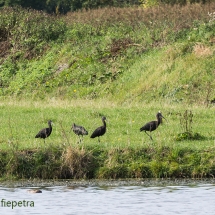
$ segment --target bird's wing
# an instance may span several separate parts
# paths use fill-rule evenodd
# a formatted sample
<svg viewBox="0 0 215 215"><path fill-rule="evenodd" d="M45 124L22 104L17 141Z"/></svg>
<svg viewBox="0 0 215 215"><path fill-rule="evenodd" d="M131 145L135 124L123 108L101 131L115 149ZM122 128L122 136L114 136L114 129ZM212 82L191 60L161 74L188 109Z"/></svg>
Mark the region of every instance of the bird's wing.
<svg viewBox="0 0 215 215"><path fill-rule="evenodd" d="M91 138L93 138L100 134L101 130L101 127L97 127L99 128L95 129L91 136Z"/></svg>

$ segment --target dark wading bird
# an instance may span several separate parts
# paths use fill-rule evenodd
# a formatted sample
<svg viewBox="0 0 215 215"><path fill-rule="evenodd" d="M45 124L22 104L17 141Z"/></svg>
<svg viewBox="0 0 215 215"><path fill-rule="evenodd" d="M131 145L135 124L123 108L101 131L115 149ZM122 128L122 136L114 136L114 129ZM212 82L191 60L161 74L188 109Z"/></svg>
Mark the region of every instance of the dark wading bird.
<svg viewBox="0 0 215 215"><path fill-rule="evenodd" d="M50 119L48 122L49 127L47 128L41 129L35 137L36 138L43 138L45 143L45 138L49 137L52 131L52 122Z"/></svg>
<svg viewBox="0 0 215 215"><path fill-rule="evenodd" d="M73 122L72 128L71 128L75 134L79 136L79 140L81 143L81 139L80 134L82 137L82 141L83 139L83 135L88 135L88 131L82 126L77 125L74 123Z"/></svg>
<svg viewBox="0 0 215 215"><path fill-rule="evenodd" d="M106 132L106 121L105 123L106 117L103 116L102 119L103 125L99 127L96 129L95 130L92 134L90 138L93 138L98 137L98 140L100 143L100 138L99 137L105 134Z"/></svg>
<svg viewBox="0 0 215 215"><path fill-rule="evenodd" d="M151 141L152 139L151 135L146 132L147 131L151 132L150 133L158 128L159 124L162 123L162 118L164 118L166 120L162 115L160 111L156 114L157 121L153 121L146 123L142 128L141 126L140 131L145 131L145 133L150 137Z"/></svg>

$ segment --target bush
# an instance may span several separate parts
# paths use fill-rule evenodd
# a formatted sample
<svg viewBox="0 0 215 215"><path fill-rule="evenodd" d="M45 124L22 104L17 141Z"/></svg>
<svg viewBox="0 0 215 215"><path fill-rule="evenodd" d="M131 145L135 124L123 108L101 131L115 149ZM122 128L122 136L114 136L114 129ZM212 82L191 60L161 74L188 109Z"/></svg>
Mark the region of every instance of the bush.
<svg viewBox="0 0 215 215"><path fill-rule="evenodd" d="M17 8L10 8L4 7L6 8L1 9L0 18L0 25L1 41L5 40L9 41L14 51L14 52L23 49L31 50L34 49L42 44L52 41L55 41L63 38L64 33L67 29L65 22L61 19L56 17L57 16L52 16L40 11L30 10L25 10L19 7Z"/></svg>

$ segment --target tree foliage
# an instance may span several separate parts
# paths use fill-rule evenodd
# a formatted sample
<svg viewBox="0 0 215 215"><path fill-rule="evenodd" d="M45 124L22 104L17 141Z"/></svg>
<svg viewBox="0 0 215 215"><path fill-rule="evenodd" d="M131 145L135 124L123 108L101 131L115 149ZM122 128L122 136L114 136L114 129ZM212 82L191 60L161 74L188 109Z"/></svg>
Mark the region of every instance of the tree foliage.
<svg viewBox="0 0 215 215"><path fill-rule="evenodd" d="M136 5L141 5L145 7L149 7L161 4L172 4L170 5L177 4L184 5L188 3L206 3L214 1L212 0L0 0L0 7L7 6L16 6L18 5L25 8L30 8L38 10L42 10L47 12L49 13L64 14L68 12L69 11L74 11L84 9L92 9L110 6L113 7L120 7Z"/></svg>
<svg viewBox="0 0 215 215"><path fill-rule="evenodd" d="M102 7L109 6L115 6L119 7L121 6L139 4L139 0L128 0L124 1L120 0L110 0L112 1L106 0L0 0L0 6L14 6L19 5L25 8L32 8L38 10L43 10L49 13L65 13L69 11L75 11L81 9L89 9Z"/></svg>

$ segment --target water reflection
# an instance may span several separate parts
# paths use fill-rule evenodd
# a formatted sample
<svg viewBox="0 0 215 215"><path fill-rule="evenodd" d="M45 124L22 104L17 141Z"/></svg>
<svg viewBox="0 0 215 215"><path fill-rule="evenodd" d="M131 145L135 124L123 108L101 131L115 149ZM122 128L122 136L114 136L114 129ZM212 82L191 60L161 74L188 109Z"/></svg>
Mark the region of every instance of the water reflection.
<svg viewBox="0 0 215 215"><path fill-rule="evenodd" d="M137 185L101 186L89 185L79 186L75 185L49 186L36 186L32 187L18 186L13 187L4 185L0 185L0 192L1 196L0 201L0 207L1 214L49 214L82 215L98 214L113 215L135 214L158 215L171 215L176 214L187 215L214 214L215 208L215 188L214 184L201 184L177 185L153 186ZM5 205L8 201L13 202L22 202L21 206L16 205L13 209ZM26 192L31 189L38 189L42 190L42 193L32 193ZM35 204L34 207L26 206L27 201Z"/></svg>

